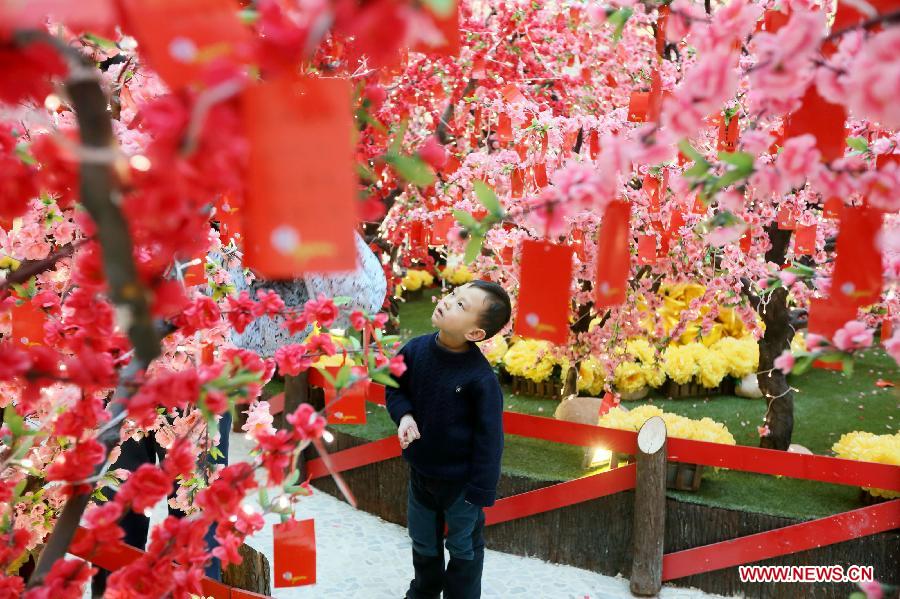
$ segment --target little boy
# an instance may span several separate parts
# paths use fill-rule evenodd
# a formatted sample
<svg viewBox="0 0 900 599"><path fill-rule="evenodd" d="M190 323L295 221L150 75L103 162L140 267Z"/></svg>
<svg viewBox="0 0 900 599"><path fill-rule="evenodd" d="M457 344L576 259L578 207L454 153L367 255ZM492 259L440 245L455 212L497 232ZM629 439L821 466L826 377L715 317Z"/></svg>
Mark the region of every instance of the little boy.
<svg viewBox="0 0 900 599"><path fill-rule="evenodd" d="M398 380L399 388L387 388L386 404L391 417L398 425L398 433L405 460L410 464L410 482L408 496L408 524L413 546L414 578L406 595L407 599L439 598L443 590L445 599L467 599L480 597L484 550L483 530L484 516L482 508L494 505L504 439L502 423L503 396L495 374L475 343L493 337L508 323L511 313L510 298L499 284L478 280L460 287L437 303L431 320L438 332L411 339L401 351L408 369ZM447 528L446 546L451 557L445 571L443 539L445 524Z"/></svg>

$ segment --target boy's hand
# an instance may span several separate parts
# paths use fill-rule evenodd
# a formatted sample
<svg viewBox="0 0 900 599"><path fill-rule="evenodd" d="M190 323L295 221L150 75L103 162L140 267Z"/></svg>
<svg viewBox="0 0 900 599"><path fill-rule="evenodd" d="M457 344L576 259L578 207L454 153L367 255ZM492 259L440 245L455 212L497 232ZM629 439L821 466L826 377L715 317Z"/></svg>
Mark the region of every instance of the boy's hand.
<svg viewBox="0 0 900 599"><path fill-rule="evenodd" d="M402 449L406 449L413 441L420 438L420 435L417 424L411 414L406 414L401 419L398 429L398 435Z"/></svg>

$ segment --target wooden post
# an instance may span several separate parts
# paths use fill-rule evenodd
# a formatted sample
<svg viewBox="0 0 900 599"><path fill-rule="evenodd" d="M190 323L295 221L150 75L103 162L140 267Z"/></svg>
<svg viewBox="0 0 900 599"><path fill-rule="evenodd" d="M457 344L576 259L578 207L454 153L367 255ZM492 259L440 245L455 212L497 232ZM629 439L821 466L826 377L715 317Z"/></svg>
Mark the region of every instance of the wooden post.
<svg viewBox="0 0 900 599"><path fill-rule="evenodd" d="M665 528L666 452L666 428L663 419L657 416L646 421L638 433L637 444L636 465L637 469L635 493L633 539L633 557L630 587L632 594L642 596L656 596L662 587L662 570L663 544Z"/></svg>
<svg viewBox="0 0 900 599"><path fill-rule="evenodd" d="M246 544L242 544L238 549L243 561L240 565L232 564L225 568L222 573L222 580L223 584L243 590L261 594L267 596L271 594L269 562L266 556Z"/></svg>

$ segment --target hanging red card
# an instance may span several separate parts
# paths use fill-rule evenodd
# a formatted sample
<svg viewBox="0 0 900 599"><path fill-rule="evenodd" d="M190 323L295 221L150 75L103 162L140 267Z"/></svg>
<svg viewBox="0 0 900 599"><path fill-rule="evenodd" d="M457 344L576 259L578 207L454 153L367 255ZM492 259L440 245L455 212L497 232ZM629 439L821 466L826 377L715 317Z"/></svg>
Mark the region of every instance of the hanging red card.
<svg viewBox="0 0 900 599"><path fill-rule="evenodd" d="M648 98L646 120L650 122L655 122L659 120L662 102L662 88L661 77L657 69L653 69L651 76L651 85Z"/></svg>
<svg viewBox="0 0 900 599"><path fill-rule="evenodd" d="M241 7L232 0L123 0L119 3L125 18L126 31L137 39L142 55L146 57L151 67L175 90L199 81L204 71L210 63L222 59L235 64L246 62L251 57L252 43L249 30L241 23L238 16Z"/></svg>
<svg viewBox="0 0 900 599"><path fill-rule="evenodd" d="M245 264L268 279L293 279L305 272L352 271L357 263L353 232L356 226L356 188L350 82L342 79L286 78L253 85L245 92L244 117L251 149L248 171L248 200L244 206Z"/></svg>
<svg viewBox="0 0 900 599"><path fill-rule="evenodd" d="M206 365L213 365L215 358L215 346L211 344L203 344L201 350L201 364Z"/></svg>
<svg viewBox="0 0 900 599"><path fill-rule="evenodd" d="M429 8L425 8L423 12L430 19L442 38L438 43L431 44L420 41L412 50L428 54L440 56L458 56L460 49L459 14L457 3L453 0L452 8L448 10L446 15L438 15ZM429 3L424 3L420 6L429 7Z"/></svg>
<svg viewBox="0 0 900 599"><path fill-rule="evenodd" d="M199 285L204 285L208 283L205 268L205 260L199 258L189 261L187 264L181 271L185 287L189 287Z"/></svg>
<svg viewBox="0 0 900 599"><path fill-rule="evenodd" d="M812 225L800 226L796 228L794 239L794 255L813 255L816 250L816 240L817 226L813 223Z"/></svg>
<svg viewBox="0 0 900 599"><path fill-rule="evenodd" d="M445 215L434 221L431 231L430 241L429 245L445 245L447 242L447 236L450 230L456 223L455 218L451 215Z"/></svg>
<svg viewBox="0 0 900 599"><path fill-rule="evenodd" d="M591 160L595 159L599 156L600 152L599 132L595 129L591 129L589 136L589 153Z"/></svg>
<svg viewBox="0 0 900 599"><path fill-rule="evenodd" d="M647 119L647 114L650 94L647 92L632 92L629 104L628 117L628 121L633 122L645 122Z"/></svg>
<svg viewBox="0 0 900 599"><path fill-rule="evenodd" d="M408 239L411 249L423 251L427 249L427 244L428 236L423 222L418 220L409 223Z"/></svg>
<svg viewBox="0 0 900 599"><path fill-rule="evenodd" d="M341 397L335 400L336 392L330 385L325 385L326 420L328 424L365 424L367 420L365 403L368 389L368 385L363 382L343 390Z"/></svg>
<svg viewBox="0 0 900 599"><path fill-rule="evenodd" d="M693 201L691 204L691 213L701 215L706 213L708 208L699 195L695 196Z"/></svg>
<svg viewBox="0 0 900 599"><path fill-rule="evenodd" d="M834 302L830 299L814 298L810 300L808 314L808 331L831 339L836 331L844 326L846 322L855 318L857 312L856 307L843 303Z"/></svg>
<svg viewBox="0 0 900 599"><path fill-rule="evenodd" d="M740 248L744 254L749 254L751 250L752 246L752 229L748 228L741 237L739 241Z"/></svg>
<svg viewBox="0 0 900 599"><path fill-rule="evenodd" d="M543 241L526 240L522 242L519 296L517 305L514 329L515 333L527 337L545 340L558 345L565 344L569 335L569 316L571 308L571 299L570 290L572 279L573 262L572 247Z"/></svg>
<svg viewBox="0 0 900 599"><path fill-rule="evenodd" d="M823 207L823 217L829 219L839 219L843 210L844 204L841 198L832 195L825 203Z"/></svg>
<svg viewBox="0 0 900 599"><path fill-rule="evenodd" d="M811 83L807 89L800 108L787 117L784 129L785 138L790 138L806 134L811 134L816 138L817 146L821 153L823 161L830 162L843 156L846 148L846 130L845 123L847 116L845 108L841 105L828 102L818 94L815 83Z"/></svg>
<svg viewBox="0 0 900 599"><path fill-rule="evenodd" d="M657 259L657 237L654 235L638 235L638 263L642 265L651 265L656 263Z"/></svg>
<svg viewBox="0 0 900 599"><path fill-rule="evenodd" d="M649 199L649 212L654 213L659 213L660 209L660 180L647 173L643 179L643 188Z"/></svg>
<svg viewBox="0 0 900 599"><path fill-rule="evenodd" d="M512 265L514 257L514 249L515 249L513 245L505 245L500 251L499 255L500 261L503 265L508 266Z"/></svg>
<svg viewBox="0 0 900 599"><path fill-rule="evenodd" d="M858 10L855 2L844 0L838 0L834 21L831 28L832 32L837 31L858 25L873 16L864 14ZM874 9L877 14L883 15L900 10L900 0L868 0L867 5Z"/></svg>
<svg viewBox="0 0 900 599"><path fill-rule="evenodd" d="M658 8L658 14L655 33L656 51L659 56L663 56L665 50L666 36L666 25L669 14L669 9L668 5L663 5Z"/></svg>
<svg viewBox="0 0 900 599"><path fill-rule="evenodd" d="M766 31L773 34L776 32L788 22L790 17L790 8L787 13L776 10L765 10L763 17L757 25L757 31Z"/></svg>
<svg viewBox="0 0 900 599"><path fill-rule="evenodd" d="M316 548L314 519L310 519L297 521L293 519L273 526L274 563L273 567L274 587L278 588L302 586L316 583Z"/></svg>
<svg viewBox="0 0 900 599"><path fill-rule="evenodd" d="M29 300L25 300L22 304L13 306L10 311L12 324L11 336L14 343L20 346L44 345L44 325L48 316L44 311Z"/></svg>
<svg viewBox="0 0 900 599"><path fill-rule="evenodd" d="M596 299L595 306L598 308L614 306L624 302L630 268L630 254L629 250L630 232L630 204L622 201L614 201L608 205L605 211L599 232L597 259L596 263L597 275L595 285Z"/></svg>
<svg viewBox="0 0 900 599"><path fill-rule="evenodd" d="M893 335L894 328L892 319L889 315L882 320L881 333L881 339L883 343L890 339Z"/></svg>
<svg viewBox="0 0 900 599"><path fill-rule="evenodd" d="M512 141L513 137L511 121L511 117L504 113L498 115L498 122L496 132L496 140L500 143L507 143Z"/></svg>
<svg viewBox="0 0 900 599"><path fill-rule="evenodd" d="M739 120L737 114L733 115L726 125L724 114L719 117L718 140L717 148L719 151L732 152L736 151L740 131L739 124Z"/></svg>
<svg viewBox="0 0 900 599"><path fill-rule="evenodd" d="M535 181L536 186L541 189L547 186L548 180L545 163L542 162L534 165L533 169Z"/></svg>
<svg viewBox="0 0 900 599"><path fill-rule="evenodd" d="M211 218L219 223L220 238L223 243L228 243L233 240L239 244L243 236L240 229L241 223L240 213L234 202L225 196L223 196L216 201L214 212Z"/></svg>
<svg viewBox="0 0 900 599"><path fill-rule="evenodd" d="M518 167L514 167L510 174L511 180L511 196L515 198L522 197L524 190L524 176L522 170Z"/></svg>
<svg viewBox="0 0 900 599"><path fill-rule="evenodd" d="M114 27L118 16L113 0L80 0L76 2L69 0L14 0L0 3L0 21L5 29L35 29L44 28L48 17L55 23L63 24L71 31L77 33L88 31L96 34L114 36Z"/></svg>
<svg viewBox="0 0 900 599"><path fill-rule="evenodd" d="M779 230L794 230L796 226L796 221L793 209L788 206L781 206L776 216L777 226Z"/></svg>
<svg viewBox="0 0 900 599"><path fill-rule="evenodd" d="M831 299L838 303L846 303L857 307L875 303L879 300L882 291L883 277L882 255L877 243L878 235L881 228L883 214L877 210L860 207L845 207L841 219L841 224L836 244L836 256L831 286Z"/></svg>

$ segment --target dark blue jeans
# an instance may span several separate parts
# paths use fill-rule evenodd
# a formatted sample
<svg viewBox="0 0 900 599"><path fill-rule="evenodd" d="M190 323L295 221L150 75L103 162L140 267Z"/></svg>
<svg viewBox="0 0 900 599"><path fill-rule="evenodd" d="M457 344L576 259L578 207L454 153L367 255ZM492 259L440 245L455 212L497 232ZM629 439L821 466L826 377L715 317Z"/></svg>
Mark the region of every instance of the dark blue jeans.
<svg viewBox="0 0 900 599"><path fill-rule="evenodd" d="M482 508L465 502L465 482L449 481L427 477L410 468L410 480L408 496L408 525L413 547L413 561L415 576L406 595L407 599L438 599L443 591L444 599L476 599L480 597L484 554L484 513ZM444 567L445 526L446 530L446 548L450 556L449 563Z"/></svg>
<svg viewBox="0 0 900 599"><path fill-rule="evenodd" d="M165 450L158 445L154 435L137 440L129 439L122 443L120 456L110 469L123 469L133 472L144 463L155 464L165 459ZM123 540L126 544L144 550L148 538L150 519L146 516L129 510L122 518L119 523L124 532ZM219 425L220 440L218 448L224 456L219 459L213 459L207 454L201 455L201 467L204 460L210 460L216 464L228 464L229 435L232 425L232 415L227 411L220 420ZM98 569L98 573L92 578L92 595L99 598L104 593L109 572L103 569ZM216 580L221 579L221 564L219 558L213 558L205 570L205 575ZM211 548L219 546L215 539L216 526L212 525L207 533L206 538L207 547ZM108 487L103 489L104 495L111 500L116 493ZM184 517L183 512L169 507L169 514L178 517Z"/></svg>

